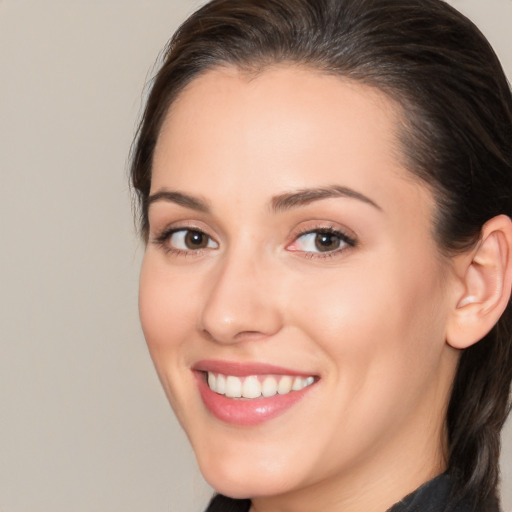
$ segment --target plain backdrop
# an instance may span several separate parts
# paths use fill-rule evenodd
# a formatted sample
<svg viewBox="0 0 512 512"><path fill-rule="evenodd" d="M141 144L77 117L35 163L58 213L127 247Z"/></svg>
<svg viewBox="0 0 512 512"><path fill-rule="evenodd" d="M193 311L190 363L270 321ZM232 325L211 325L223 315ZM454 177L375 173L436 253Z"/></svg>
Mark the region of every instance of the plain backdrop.
<svg viewBox="0 0 512 512"><path fill-rule="evenodd" d="M200 512L212 491L202 482L186 440L172 415L151 364L137 320L137 279L142 249L134 230L127 176L127 157L141 107L144 85L152 73L156 57L177 25L200 4L192 0L0 0L0 378L0 512ZM451 0L454 5L474 19L494 45L510 77L512 73L512 0ZM503 498L506 511L512 511L512 430L509 425L503 449Z"/></svg>

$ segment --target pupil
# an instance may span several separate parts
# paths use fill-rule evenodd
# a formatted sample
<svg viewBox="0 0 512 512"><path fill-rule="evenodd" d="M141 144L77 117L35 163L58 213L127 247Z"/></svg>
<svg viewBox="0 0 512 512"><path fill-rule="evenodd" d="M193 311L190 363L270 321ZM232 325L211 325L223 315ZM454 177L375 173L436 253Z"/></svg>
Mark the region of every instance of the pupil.
<svg viewBox="0 0 512 512"><path fill-rule="evenodd" d="M316 236L315 245L318 250L323 252L339 248L340 242L339 238L336 235L327 233L321 233Z"/></svg>
<svg viewBox="0 0 512 512"><path fill-rule="evenodd" d="M207 238L203 233L195 231L189 231L186 236L185 240L187 247L193 249L202 248L206 247L207 243Z"/></svg>

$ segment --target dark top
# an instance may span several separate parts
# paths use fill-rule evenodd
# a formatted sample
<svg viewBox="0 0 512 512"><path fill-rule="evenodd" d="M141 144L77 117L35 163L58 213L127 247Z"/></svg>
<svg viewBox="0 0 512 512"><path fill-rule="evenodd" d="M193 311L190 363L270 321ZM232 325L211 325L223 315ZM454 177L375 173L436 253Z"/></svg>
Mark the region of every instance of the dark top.
<svg viewBox="0 0 512 512"><path fill-rule="evenodd" d="M387 512L499 512L500 510L497 499L492 499L480 510L476 511L473 504L465 500L451 499L450 495L452 487L450 476L446 474L442 474L422 486L414 492L407 496L390 508ZM207 509L206 512L249 512L250 506L250 500L238 500L219 495L214 496Z"/></svg>

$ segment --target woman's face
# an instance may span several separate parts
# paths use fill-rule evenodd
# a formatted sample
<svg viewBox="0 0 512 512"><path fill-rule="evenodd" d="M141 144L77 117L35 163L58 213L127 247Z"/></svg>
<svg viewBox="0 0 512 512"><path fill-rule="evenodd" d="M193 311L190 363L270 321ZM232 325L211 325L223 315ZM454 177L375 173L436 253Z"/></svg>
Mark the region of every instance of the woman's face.
<svg viewBox="0 0 512 512"><path fill-rule="evenodd" d="M332 486L339 490L370 487L376 500L380 489L409 486L442 469L443 416L457 357L445 342L446 325L453 297L451 265L440 256L432 235L433 201L430 192L405 170L395 138L398 121L394 106L383 94L366 86L300 68L283 66L268 69L252 78L230 68L211 70L193 81L171 106L155 151L149 211L150 231L140 281L140 315L148 346L167 395L194 448L204 476L218 491L236 497L273 496Z"/></svg>

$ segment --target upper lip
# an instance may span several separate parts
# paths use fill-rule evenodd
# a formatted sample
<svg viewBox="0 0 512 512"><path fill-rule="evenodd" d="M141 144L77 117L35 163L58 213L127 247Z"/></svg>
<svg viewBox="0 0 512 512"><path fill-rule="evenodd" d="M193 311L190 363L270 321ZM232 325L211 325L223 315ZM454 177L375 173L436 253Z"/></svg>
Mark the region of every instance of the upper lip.
<svg viewBox="0 0 512 512"><path fill-rule="evenodd" d="M263 375L272 374L307 377L315 374L314 373L306 372L269 364L256 362L244 363L232 361L212 360L202 360L192 365L192 370L196 371L216 373L233 376L244 377L254 375Z"/></svg>

